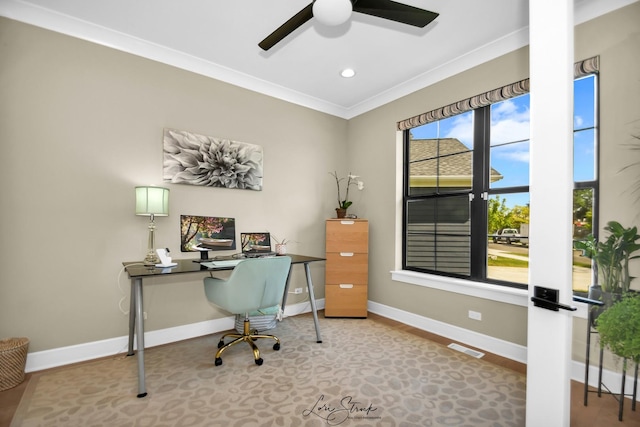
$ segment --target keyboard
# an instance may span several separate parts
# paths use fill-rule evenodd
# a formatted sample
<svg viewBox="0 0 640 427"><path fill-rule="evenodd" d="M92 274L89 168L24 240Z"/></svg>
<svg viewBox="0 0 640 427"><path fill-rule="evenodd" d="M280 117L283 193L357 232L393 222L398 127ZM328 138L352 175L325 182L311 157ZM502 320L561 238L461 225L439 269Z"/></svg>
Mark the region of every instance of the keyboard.
<svg viewBox="0 0 640 427"><path fill-rule="evenodd" d="M254 252L256 253L246 252L242 254L247 258L258 258L273 257L277 255L276 252L272 251L269 251L265 252Z"/></svg>
<svg viewBox="0 0 640 427"><path fill-rule="evenodd" d="M242 259L234 259L230 260L219 260L215 261L203 262L200 264L208 268L225 267L231 267L236 266L240 261L241 263Z"/></svg>

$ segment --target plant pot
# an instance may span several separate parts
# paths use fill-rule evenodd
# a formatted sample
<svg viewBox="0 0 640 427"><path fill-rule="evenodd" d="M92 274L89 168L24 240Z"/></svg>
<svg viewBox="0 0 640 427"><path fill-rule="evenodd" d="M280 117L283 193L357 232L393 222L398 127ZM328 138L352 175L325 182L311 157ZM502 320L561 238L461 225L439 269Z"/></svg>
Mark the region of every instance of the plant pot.
<svg viewBox="0 0 640 427"><path fill-rule="evenodd" d="M591 309L591 324L594 328L597 319L599 315L609 308L614 304L622 299L622 294L614 292L603 291L600 285L592 285L589 290L588 298L595 300L602 301L604 305L600 306L593 306Z"/></svg>
<svg viewBox="0 0 640 427"><path fill-rule="evenodd" d="M336 217L339 218L344 218L346 217L347 209L337 208L336 209Z"/></svg>
<svg viewBox="0 0 640 427"><path fill-rule="evenodd" d="M602 289L600 285L592 285L589 289L588 298L593 300L600 301L602 300ZM596 320L600 314L604 311L605 307L606 306L594 305L590 307L591 313L590 311L591 326L595 328L595 324Z"/></svg>
<svg viewBox="0 0 640 427"><path fill-rule="evenodd" d="M275 251L277 255L284 255L287 253L286 244L276 244L275 247Z"/></svg>

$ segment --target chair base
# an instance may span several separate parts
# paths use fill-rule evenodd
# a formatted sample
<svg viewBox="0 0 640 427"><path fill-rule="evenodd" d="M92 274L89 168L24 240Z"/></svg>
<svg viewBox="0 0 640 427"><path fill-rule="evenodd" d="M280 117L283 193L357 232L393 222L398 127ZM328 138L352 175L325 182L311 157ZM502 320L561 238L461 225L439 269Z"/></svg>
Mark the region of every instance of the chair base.
<svg viewBox="0 0 640 427"><path fill-rule="evenodd" d="M218 350L215 357L215 365L218 366L222 364L221 354L227 349L241 342L245 342L251 346L254 356L255 363L262 366L263 360L260 356L260 352L254 341L261 338L270 338L275 340L276 342L272 348L276 351L280 349L280 339L274 335L266 334L258 334L256 330L251 331L250 326L250 322L248 316L245 316L243 327L243 334L233 333L229 333L222 336L218 344ZM227 338L233 338L233 340L224 345L224 340Z"/></svg>

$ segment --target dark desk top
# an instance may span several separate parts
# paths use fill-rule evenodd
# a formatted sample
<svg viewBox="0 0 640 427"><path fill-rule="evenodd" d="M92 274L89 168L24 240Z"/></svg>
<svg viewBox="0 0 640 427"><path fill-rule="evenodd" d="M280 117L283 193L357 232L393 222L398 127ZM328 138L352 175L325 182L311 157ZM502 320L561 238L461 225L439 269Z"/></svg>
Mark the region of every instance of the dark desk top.
<svg viewBox="0 0 640 427"><path fill-rule="evenodd" d="M163 275L168 274L176 274L202 272L225 270L232 270L235 266L208 268L195 261L200 260L188 259L175 259L171 261L178 263L178 266L164 268L151 266L144 266L141 261L133 262L122 262L130 278L134 278ZM293 264L299 264L325 260L325 258L321 258L302 255L291 254L287 254L291 259Z"/></svg>

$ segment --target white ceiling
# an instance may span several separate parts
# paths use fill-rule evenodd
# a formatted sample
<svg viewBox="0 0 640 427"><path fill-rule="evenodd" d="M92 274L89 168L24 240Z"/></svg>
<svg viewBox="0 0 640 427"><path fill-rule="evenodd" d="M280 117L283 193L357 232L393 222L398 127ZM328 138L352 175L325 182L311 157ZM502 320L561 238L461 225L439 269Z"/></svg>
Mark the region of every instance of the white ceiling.
<svg viewBox="0 0 640 427"><path fill-rule="evenodd" d="M336 27L326 27L312 19L266 53L257 46L259 42L296 13L309 4L310 0L0 0L0 15L91 41L182 68L343 118L351 118L454 74L528 44L528 0L400 0L406 4L440 13L440 17L424 28L417 28L371 16L355 13L347 24ZM638 0L574 0L576 24L583 22ZM352 79L340 78L339 71L346 67L354 68L358 74Z"/></svg>

